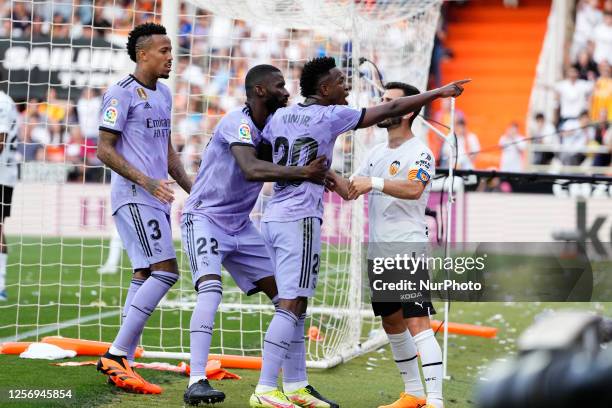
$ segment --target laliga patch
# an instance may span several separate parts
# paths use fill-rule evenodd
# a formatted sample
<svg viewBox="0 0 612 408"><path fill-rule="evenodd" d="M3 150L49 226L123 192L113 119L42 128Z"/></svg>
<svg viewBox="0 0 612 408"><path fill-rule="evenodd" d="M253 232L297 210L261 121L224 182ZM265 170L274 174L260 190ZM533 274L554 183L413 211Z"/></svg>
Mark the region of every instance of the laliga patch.
<svg viewBox="0 0 612 408"><path fill-rule="evenodd" d="M415 180L419 181L425 185L427 184L430 179L430 177L429 173L425 170L421 168L418 168L414 167L409 170L408 177L409 180Z"/></svg>
<svg viewBox="0 0 612 408"><path fill-rule="evenodd" d="M142 88L137 88L136 93L137 91L138 96L143 100L147 100L148 97L144 89Z"/></svg>
<svg viewBox="0 0 612 408"><path fill-rule="evenodd" d="M103 116L103 123L105 124L115 126L118 115L118 112L116 108L111 106L104 111Z"/></svg>
<svg viewBox="0 0 612 408"><path fill-rule="evenodd" d="M240 140L242 141L251 143L252 141L251 130L248 124L244 123L239 126L238 135Z"/></svg>
<svg viewBox="0 0 612 408"><path fill-rule="evenodd" d="M389 168L389 174L392 176L396 175L398 173L400 166L400 162L396 160L397 161L393 161Z"/></svg>

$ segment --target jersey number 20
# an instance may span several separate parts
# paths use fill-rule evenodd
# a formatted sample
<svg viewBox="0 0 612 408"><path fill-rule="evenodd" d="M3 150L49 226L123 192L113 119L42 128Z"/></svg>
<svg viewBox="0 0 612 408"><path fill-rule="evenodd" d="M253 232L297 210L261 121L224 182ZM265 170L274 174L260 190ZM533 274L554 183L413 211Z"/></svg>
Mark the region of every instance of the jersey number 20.
<svg viewBox="0 0 612 408"><path fill-rule="evenodd" d="M274 145L274 157L276 158L278 153L282 148L282 155L277 160L276 164L284 166L298 166L304 150L306 150L305 154L306 158L304 165L306 165L313 161L317 156L318 150L318 144L316 140L310 137L303 137L297 138L291 146L290 146L287 138L281 136L276 139ZM298 186L303 182L299 181L281 181L277 182L278 187L283 188L289 185Z"/></svg>

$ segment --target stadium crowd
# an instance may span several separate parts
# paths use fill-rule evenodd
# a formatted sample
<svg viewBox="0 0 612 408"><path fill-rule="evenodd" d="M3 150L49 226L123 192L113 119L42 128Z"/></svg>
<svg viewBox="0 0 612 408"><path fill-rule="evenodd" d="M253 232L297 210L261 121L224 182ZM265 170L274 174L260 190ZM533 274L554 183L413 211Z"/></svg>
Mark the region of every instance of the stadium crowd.
<svg viewBox="0 0 612 408"><path fill-rule="evenodd" d="M350 52L350 44L328 41L305 31L252 26L244 22L214 17L203 10L186 9L183 2L179 15L179 46L175 53L174 68L177 74L172 138L188 172L195 173L199 165L200 152L205 147L216 124L223 114L241 103L244 92L241 81L250 65L258 63L271 63L282 68L286 73L287 87L291 95L298 95L298 78L301 65L291 61L301 61L328 53L342 55ZM594 145L612 147L612 131L608 123L612 117L612 0L581 0L577 3L575 28L565 78L553 86L559 101L558 118L546 118L541 114L537 115L534 126L527 130L527 136L536 144L558 144L569 146L568 150ZM44 161L72 165L69 180L102 181L105 177L95 153L97 138L97 120L103 88L84 88L73 101L59 98L54 87L50 85L46 97L32 98L19 104L21 116L19 152L23 161ZM100 38L119 44L125 41L125 35L132 25L160 17L160 1L74 0L54 0L40 3L16 0L0 4L0 38L48 36L62 38ZM502 152L500 170L521 171L513 163L519 163L526 146L514 122L500 140ZM458 114L457 130L460 168L472 168L480 146L478 137L467 128L470 119ZM589 164L604 166L610 165L610 152L588 156L581 153L538 153L532 155L534 164L549 164L555 159L563 164L580 165L588 158ZM441 83L439 64L441 59L453 53L443 47L447 29L442 19L438 28L432 57L431 82L433 86ZM350 172L351 139L337 143L334 162L339 171ZM434 117L445 123L444 106ZM440 164L444 167L445 159L442 155Z"/></svg>
<svg viewBox="0 0 612 408"><path fill-rule="evenodd" d="M555 160L564 165L576 166L580 165L609 166L612 147L612 88L612 0L581 0L577 3L574 32L569 47L565 77L554 85L554 90L558 103L557 116L550 121L540 113L536 114L534 126L530 130L529 135L535 144L559 144L564 146L564 151L555 154L551 152L539 152L533 156L534 164L549 164ZM604 147L594 154L584 154L583 149L589 147Z"/></svg>
<svg viewBox="0 0 612 408"><path fill-rule="evenodd" d="M179 16L179 47L175 52L174 69L176 74L172 140L183 159L185 167L191 174L197 171L201 151L206 145L216 124L225 113L242 103L244 90L241 82L250 66L259 63L271 63L285 70L288 89L292 95L299 95L298 82L301 66L288 61L305 61L309 58L330 53L340 54L350 52L350 48L344 49L341 42L331 42L315 36L310 32L248 25L244 22L214 17L203 10L187 10L183 2ZM17 101L20 114L20 142L18 150L21 161L41 161L73 165L68 180L102 181L105 177L95 153L98 131L98 118L103 88L86 88L71 92L74 100L60 99L54 86L50 85L44 98L29 97L27 101ZM61 38L99 38L123 45L126 39L125 34L133 25L160 18L159 2L149 1L84 0L73 2L58 0L42 3L16 1L0 4L0 37L27 38L46 36Z"/></svg>

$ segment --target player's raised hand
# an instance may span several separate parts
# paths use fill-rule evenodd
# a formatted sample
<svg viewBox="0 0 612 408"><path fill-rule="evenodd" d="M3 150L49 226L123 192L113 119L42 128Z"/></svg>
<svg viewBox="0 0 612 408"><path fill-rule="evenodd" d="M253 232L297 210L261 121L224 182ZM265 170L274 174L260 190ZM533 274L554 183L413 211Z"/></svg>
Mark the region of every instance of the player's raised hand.
<svg viewBox="0 0 612 408"><path fill-rule="evenodd" d="M170 186L176 182L172 180L162 179L157 179L149 178L143 187L152 195L163 203L170 204L174 201L174 191Z"/></svg>
<svg viewBox="0 0 612 408"><path fill-rule="evenodd" d="M464 89L464 85L469 82L471 82L471 79L462 79L464 80L455 81L440 88L438 88L439 96L443 98L450 97L457 97L461 95Z"/></svg>
<svg viewBox="0 0 612 408"><path fill-rule="evenodd" d="M305 177L309 180L318 184L325 184L326 177L328 169L328 164L326 156L321 156L312 161L308 165L304 167Z"/></svg>
<svg viewBox="0 0 612 408"><path fill-rule="evenodd" d="M370 177L354 176L356 177L351 178L349 184L348 195L348 199L351 200L358 198L359 196L367 193L372 190L372 181Z"/></svg>

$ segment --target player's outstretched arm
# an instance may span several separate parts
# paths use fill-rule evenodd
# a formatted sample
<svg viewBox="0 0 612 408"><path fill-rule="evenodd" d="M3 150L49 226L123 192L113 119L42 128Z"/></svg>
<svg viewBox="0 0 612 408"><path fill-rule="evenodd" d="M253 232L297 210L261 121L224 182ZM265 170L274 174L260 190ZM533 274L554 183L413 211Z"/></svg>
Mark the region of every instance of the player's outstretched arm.
<svg viewBox="0 0 612 408"><path fill-rule="evenodd" d="M326 156L322 156L314 160L306 166L301 167L297 166L282 166L266 161L258 159L255 147L241 145L232 145L231 150L246 179L250 181L280 181L291 180L304 181L306 180L315 182L323 185L328 168Z"/></svg>
<svg viewBox="0 0 612 408"><path fill-rule="evenodd" d="M464 89L463 87L466 83L471 81L469 78L464 80L456 81L442 87L426 92L417 95L400 97L392 101L369 108L367 108L363 119L359 125L359 128L366 128L374 125L386 119L396 117L402 116L419 109L423 106L439 98L455 97L460 96Z"/></svg>
<svg viewBox="0 0 612 408"><path fill-rule="evenodd" d="M348 188L348 199L355 199L361 195L369 192L374 188L374 184L381 183L378 187L383 193L399 199L418 200L421 196L425 188L426 184L420 181L410 180L394 180L384 179L372 180L378 178L356 176L350 180Z"/></svg>
<svg viewBox="0 0 612 408"><path fill-rule="evenodd" d="M192 186L193 182L187 174L185 170L178 154L173 147L169 137L168 144L168 172L170 176L174 179L185 192L190 193Z"/></svg>
<svg viewBox="0 0 612 408"><path fill-rule="evenodd" d="M168 180L158 180L150 178L131 165L123 156L118 153L115 147L119 135L101 130L99 134L97 153L97 157L107 166L120 175L144 188L155 197L164 203L171 203L174 199L174 194L169 185L175 182Z"/></svg>
<svg viewBox="0 0 612 408"><path fill-rule="evenodd" d="M340 196L345 200L349 200L349 179L343 177L332 170L329 170L326 177L325 184L327 189L334 192Z"/></svg>

